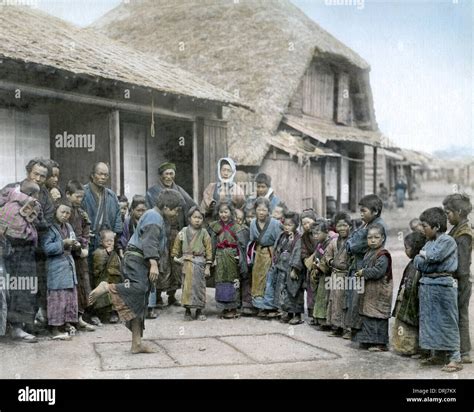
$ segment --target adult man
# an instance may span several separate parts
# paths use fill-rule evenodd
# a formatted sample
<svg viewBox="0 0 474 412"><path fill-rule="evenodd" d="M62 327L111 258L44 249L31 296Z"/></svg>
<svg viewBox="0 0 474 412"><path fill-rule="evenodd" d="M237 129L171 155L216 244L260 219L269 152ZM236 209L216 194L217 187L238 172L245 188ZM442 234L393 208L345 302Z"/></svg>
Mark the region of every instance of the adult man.
<svg viewBox="0 0 474 412"><path fill-rule="evenodd" d="M180 287L181 279L181 267L173 261L170 256L170 250L179 231L185 226L187 213L191 207L196 206L195 202L184 189L175 183L176 168L175 164L168 162L164 162L159 167L158 171L160 180L157 184L147 190L146 199L148 208L153 208L159 195L164 189L173 189L179 193L181 201L181 208L176 216L165 216L165 222L167 227L168 237L168 242L166 262L156 284L156 306L162 306L163 302L161 295L162 291L166 291L168 296L168 305L180 306L175 296L176 290ZM152 309L154 305L155 296L152 292L151 298L149 316L152 317L157 317Z"/></svg>
<svg viewBox="0 0 474 412"><path fill-rule="evenodd" d="M98 162L93 167L90 176L90 182L84 186L84 198L82 202L82 207L87 213L91 222L91 241L89 247L89 257L91 257L93 252L100 246L100 231L104 229L110 229L119 236L123 229L118 199L116 194L105 186L109 178L109 169L106 163L102 162Z"/></svg>

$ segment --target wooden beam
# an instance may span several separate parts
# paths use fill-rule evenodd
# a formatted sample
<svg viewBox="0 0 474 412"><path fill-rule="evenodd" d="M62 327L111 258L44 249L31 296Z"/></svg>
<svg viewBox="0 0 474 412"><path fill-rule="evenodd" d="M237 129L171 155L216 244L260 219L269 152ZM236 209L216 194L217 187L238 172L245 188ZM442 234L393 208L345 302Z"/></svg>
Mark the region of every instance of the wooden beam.
<svg viewBox="0 0 474 412"><path fill-rule="evenodd" d="M373 148L373 194L377 194L377 148L375 145Z"/></svg>
<svg viewBox="0 0 474 412"><path fill-rule="evenodd" d="M93 105L118 110L143 113L147 114L151 113L151 106L132 103L127 103L116 100L97 97L75 93L62 91L12 82L0 80L0 89L11 91L18 89L22 90L22 94L28 94L45 98L58 99L79 103ZM154 107L154 113L158 115L163 116L182 119L190 121L194 121L195 117L194 115L183 113L178 113L166 108Z"/></svg>
<svg viewBox="0 0 474 412"><path fill-rule="evenodd" d="M193 181L193 196L194 200L198 205L199 197L199 175L198 152L198 126L196 120L193 124Z"/></svg>

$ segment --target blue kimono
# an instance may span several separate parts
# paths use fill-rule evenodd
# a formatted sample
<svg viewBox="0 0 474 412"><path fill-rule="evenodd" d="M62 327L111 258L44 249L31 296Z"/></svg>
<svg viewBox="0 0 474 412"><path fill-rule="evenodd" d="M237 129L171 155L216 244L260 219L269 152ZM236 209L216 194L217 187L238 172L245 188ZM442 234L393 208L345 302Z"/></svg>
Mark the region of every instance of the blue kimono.
<svg viewBox="0 0 474 412"><path fill-rule="evenodd" d="M421 272L419 295L420 312L419 327L420 338L419 336L420 347L424 349L452 351L451 360L459 361L460 339L458 320L457 282L452 275L457 271L458 261L457 246L455 240L448 235L443 233L437 239L428 241L423 248L426 253L426 257L419 254L414 259L414 267Z"/></svg>

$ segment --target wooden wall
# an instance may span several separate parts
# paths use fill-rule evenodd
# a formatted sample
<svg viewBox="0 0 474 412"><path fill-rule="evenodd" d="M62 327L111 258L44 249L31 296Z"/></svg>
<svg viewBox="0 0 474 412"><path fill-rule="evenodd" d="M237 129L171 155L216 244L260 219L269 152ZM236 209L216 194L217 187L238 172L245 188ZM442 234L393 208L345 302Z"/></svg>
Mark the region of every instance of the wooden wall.
<svg viewBox="0 0 474 412"><path fill-rule="evenodd" d="M318 214L322 214L325 206L322 169L322 160L311 161L310 166L304 167L300 165L288 155L281 152L275 153L269 152L265 158L260 168L260 172L264 172L272 177L272 186L275 192L287 205L292 210L299 212L306 208L313 208Z"/></svg>
<svg viewBox="0 0 474 412"><path fill-rule="evenodd" d="M332 120L334 116L334 95L335 77L333 72L329 66L323 63L318 62L310 65L303 79L303 113L308 115Z"/></svg>
<svg viewBox="0 0 474 412"><path fill-rule="evenodd" d="M49 158L50 154L49 133L49 114L32 111L22 111L15 109L0 108L0 163L1 167L0 180L0 188L7 184L22 180L26 177L25 167L29 160L35 157L40 157Z"/></svg>

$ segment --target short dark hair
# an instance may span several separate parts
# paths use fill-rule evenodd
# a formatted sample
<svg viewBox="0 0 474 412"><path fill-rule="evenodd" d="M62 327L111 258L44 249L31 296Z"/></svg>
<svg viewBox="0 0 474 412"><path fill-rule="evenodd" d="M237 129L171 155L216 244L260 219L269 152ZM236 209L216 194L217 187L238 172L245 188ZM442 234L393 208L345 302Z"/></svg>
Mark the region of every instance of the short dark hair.
<svg viewBox="0 0 474 412"><path fill-rule="evenodd" d="M316 222L318 218L318 217L316 213L313 209L305 209L305 211L304 209L300 215L300 217L301 223L304 218L309 218Z"/></svg>
<svg viewBox="0 0 474 412"><path fill-rule="evenodd" d="M49 165L52 168L50 169L55 168L61 169L60 168L60 166L58 162L52 159L47 159L47 161Z"/></svg>
<svg viewBox="0 0 474 412"><path fill-rule="evenodd" d="M298 213L290 211L289 211L284 214L284 219L287 220L292 220L294 223L297 228L299 224L299 217Z"/></svg>
<svg viewBox="0 0 474 412"><path fill-rule="evenodd" d="M268 199L268 198L263 197L259 197L255 200L254 205L254 209L255 209L259 206L265 206L270 212L270 202Z"/></svg>
<svg viewBox="0 0 474 412"><path fill-rule="evenodd" d="M118 196L118 201L121 202L126 202L128 204L129 201L126 195L122 194Z"/></svg>
<svg viewBox="0 0 474 412"><path fill-rule="evenodd" d="M104 164L109 170L109 174L110 172L110 166L107 162L99 161L100 162L96 162L92 167L89 177L90 181L92 181L92 177L95 173L98 165L100 164Z"/></svg>
<svg viewBox="0 0 474 412"><path fill-rule="evenodd" d="M264 173L260 173L256 176L255 180L256 184L264 184L268 187L270 188L271 186L271 177L268 175Z"/></svg>
<svg viewBox="0 0 474 412"><path fill-rule="evenodd" d="M286 204L282 201L281 201L274 207L278 207L282 208L284 214L288 212L288 208Z"/></svg>
<svg viewBox="0 0 474 412"><path fill-rule="evenodd" d="M71 195L77 192L78 191L83 191L84 189L83 185L78 181L76 180L69 180L66 186L65 190L66 194L70 194Z"/></svg>
<svg viewBox="0 0 474 412"><path fill-rule="evenodd" d="M189 210L187 214L188 222L192 216L195 212L197 212L201 214L204 219L205 215L201 209L197 206L192 206Z"/></svg>
<svg viewBox="0 0 474 412"><path fill-rule="evenodd" d="M252 198L249 198L245 201L244 210L246 213L250 211L255 211L256 207L256 199Z"/></svg>
<svg viewBox="0 0 474 412"><path fill-rule="evenodd" d="M319 220L311 225L311 231L315 231L317 230L326 233L330 232L329 231L330 226L329 225L324 219L319 219Z"/></svg>
<svg viewBox="0 0 474 412"><path fill-rule="evenodd" d="M47 178L51 176L52 174L52 169L48 161L48 159L46 159L39 157L37 157L30 160L25 167L28 174L31 173L32 170L35 165L38 165L47 169Z"/></svg>
<svg viewBox="0 0 474 412"><path fill-rule="evenodd" d="M146 200L145 196L141 195L134 195L130 206L130 210L132 210L136 208L138 206L142 204L146 205ZM119 197L119 202L121 202L120 198ZM128 203L128 200L127 201Z"/></svg>
<svg viewBox="0 0 474 412"><path fill-rule="evenodd" d="M472 206L470 198L467 194L463 193L456 193L447 196L443 201L443 206L447 209L454 212L459 212L461 217L466 218L472 210Z"/></svg>
<svg viewBox="0 0 474 412"><path fill-rule="evenodd" d="M183 201L182 197L179 192L173 189L163 189L159 194L156 200L156 205L161 211L165 207L172 209L183 206Z"/></svg>
<svg viewBox="0 0 474 412"><path fill-rule="evenodd" d="M440 232L446 232L447 228L447 218L446 214L442 208L438 207L434 207L424 210L419 218L421 222L425 222L432 228L437 227Z"/></svg>
<svg viewBox="0 0 474 412"><path fill-rule="evenodd" d="M369 231L373 229L378 230L381 235L385 238L386 238L386 235L384 226L378 223L375 223L368 225L367 230Z"/></svg>
<svg viewBox="0 0 474 412"><path fill-rule="evenodd" d="M25 194L29 196L31 196L40 192L40 186L36 183L32 181L26 179L21 182L20 187L20 191Z"/></svg>
<svg viewBox="0 0 474 412"><path fill-rule="evenodd" d="M336 224L341 220L345 221L349 226L352 226L352 221L350 215L345 212L339 212L335 215L334 220L334 225L338 225Z"/></svg>
<svg viewBox="0 0 474 412"><path fill-rule="evenodd" d="M224 206L228 207L231 213L232 218L234 218L235 214L235 208L233 202L228 200L222 200L217 203L214 209L214 217L218 219L219 217L219 212L220 208Z"/></svg>
<svg viewBox="0 0 474 412"><path fill-rule="evenodd" d="M367 208L376 214L378 218L381 214L383 207L383 202L380 198L380 197L374 194L370 194L361 198L358 205Z"/></svg>
<svg viewBox="0 0 474 412"><path fill-rule="evenodd" d="M56 211L59 207L60 206L68 206L66 207L72 208L72 205L70 201L65 197L60 197L55 203L55 209Z"/></svg>
<svg viewBox="0 0 474 412"><path fill-rule="evenodd" d="M422 233L418 232L413 232L404 237L404 243L412 248L412 255L415 256L418 254L425 244L426 242L426 238Z"/></svg>

